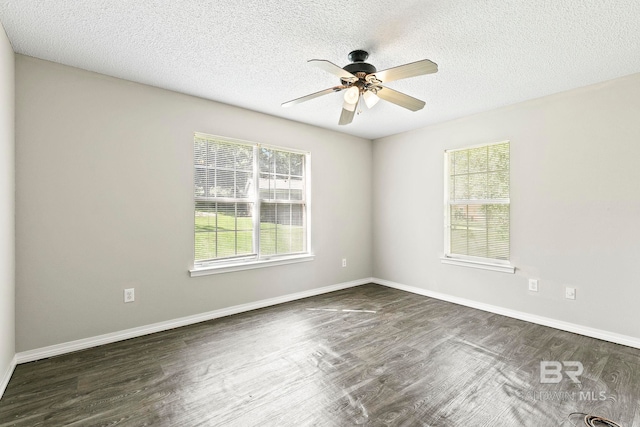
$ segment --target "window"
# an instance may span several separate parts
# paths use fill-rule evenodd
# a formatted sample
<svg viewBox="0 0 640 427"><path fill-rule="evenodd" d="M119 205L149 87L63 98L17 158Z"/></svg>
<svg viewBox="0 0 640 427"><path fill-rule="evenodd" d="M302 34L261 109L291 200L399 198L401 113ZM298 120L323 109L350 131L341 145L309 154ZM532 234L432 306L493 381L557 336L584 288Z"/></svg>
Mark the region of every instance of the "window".
<svg viewBox="0 0 640 427"><path fill-rule="evenodd" d="M509 178L510 159L509 141L464 149L445 151L445 168L446 172L445 187L446 206L445 259L466 259L479 264L508 263L510 255L510 186Z"/></svg>
<svg viewBox="0 0 640 427"><path fill-rule="evenodd" d="M259 261L281 257L308 254L308 184L307 173L311 156L306 153L196 133L194 139L195 269L199 268Z"/></svg>

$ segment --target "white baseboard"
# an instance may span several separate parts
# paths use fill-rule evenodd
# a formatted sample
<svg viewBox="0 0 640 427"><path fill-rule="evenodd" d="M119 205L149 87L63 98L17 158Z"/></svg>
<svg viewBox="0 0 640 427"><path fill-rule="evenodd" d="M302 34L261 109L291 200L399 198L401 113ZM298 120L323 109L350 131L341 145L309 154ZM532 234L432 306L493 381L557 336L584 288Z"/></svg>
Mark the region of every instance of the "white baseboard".
<svg viewBox="0 0 640 427"><path fill-rule="evenodd" d="M370 283L372 278L366 278L295 293L245 304L238 305L208 312L143 326L63 343L16 353L17 364L29 362L115 342L176 328L214 319L270 306L331 292Z"/></svg>
<svg viewBox="0 0 640 427"><path fill-rule="evenodd" d="M11 378L15 368L17 364L17 358L14 354L14 356L6 370L0 378L0 399L1 399Z"/></svg>
<svg viewBox="0 0 640 427"><path fill-rule="evenodd" d="M393 288L469 307L505 316L537 324L586 336L623 345L640 349L640 338L620 334L545 317L474 301L424 289L377 278L371 278L371 282Z"/></svg>
<svg viewBox="0 0 640 427"><path fill-rule="evenodd" d="M73 341L35 349L17 353L0 383L0 398L7 385L16 365L85 349L193 324L222 317L257 309L370 283L373 283L481 310L525 321L587 336L623 345L640 349L640 338L615 333L514 310L470 300L377 278L370 277L329 286L239 305L185 317Z"/></svg>

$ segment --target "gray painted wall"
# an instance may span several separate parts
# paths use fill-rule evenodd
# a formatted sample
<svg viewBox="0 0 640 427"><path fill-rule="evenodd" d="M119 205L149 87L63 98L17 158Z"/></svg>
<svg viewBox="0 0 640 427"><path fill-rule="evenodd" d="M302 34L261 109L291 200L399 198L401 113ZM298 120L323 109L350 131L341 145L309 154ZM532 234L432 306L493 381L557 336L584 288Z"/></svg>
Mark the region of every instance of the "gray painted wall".
<svg viewBox="0 0 640 427"><path fill-rule="evenodd" d="M640 166L640 73L608 82L562 93L414 131L374 141L374 276L380 278L476 301L640 338L640 288L638 280L640 276ZM443 151L447 149L504 140L511 140L511 233L512 263L518 268L515 275L441 264L440 257L444 252ZM527 289L527 278L539 278L540 292L531 294ZM577 287L577 300L564 299L564 285Z"/></svg>
<svg viewBox="0 0 640 427"><path fill-rule="evenodd" d="M372 244L371 183L372 147L370 141L225 105L16 54L17 264L16 327L16 351L23 351L301 291L372 276ZM196 131L311 151L312 157L312 238L315 261L197 278L187 276L193 256L192 133ZM123 288L136 287L136 303L123 304ZM341 258L348 258L348 268L341 268Z"/></svg>
<svg viewBox="0 0 640 427"><path fill-rule="evenodd" d="M14 69L14 53L2 27L0 24L0 383L10 365L15 353L15 317L14 313L15 299L15 229L14 222L15 202L14 123L15 104L14 99L15 88Z"/></svg>
<svg viewBox="0 0 640 427"><path fill-rule="evenodd" d="M634 283L640 272L640 229L635 222L640 215L640 169L636 164L640 154L640 74L373 141L365 140L196 98L18 55L16 59L16 155L17 171L16 346L18 352L371 276L520 311L638 337L640 289ZM198 131L312 151L314 262L196 278L187 277L192 258L192 132ZM443 252L443 150L511 139L512 175L512 260L518 269L515 275L444 265L438 260ZM135 286L137 302L122 304L122 289ZM571 302L563 298L564 285L576 286L578 299ZM540 279L539 293L527 292L528 277ZM339 267L343 256L349 259L348 268Z"/></svg>

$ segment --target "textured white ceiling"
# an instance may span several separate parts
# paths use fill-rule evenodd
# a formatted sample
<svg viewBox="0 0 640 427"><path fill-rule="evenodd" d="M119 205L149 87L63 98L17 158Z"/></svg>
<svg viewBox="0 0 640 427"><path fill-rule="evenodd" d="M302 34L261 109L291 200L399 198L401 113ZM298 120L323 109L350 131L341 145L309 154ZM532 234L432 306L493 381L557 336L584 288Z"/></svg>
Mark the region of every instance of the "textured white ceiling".
<svg viewBox="0 0 640 427"><path fill-rule="evenodd" d="M0 17L15 52L229 104L372 139L640 71L640 0L395 0L323 0L214 0L0 0ZM371 110L365 110L348 126L337 126L343 95L337 92L285 110L280 103L336 85L339 79L305 63L309 59L326 59L342 66L348 64L347 54L356 48L370 51L369 61L380 70L426 58L439 64L439 73L388 83L390 87L426 101L426 108L416 113L382 101Z"/></svg>

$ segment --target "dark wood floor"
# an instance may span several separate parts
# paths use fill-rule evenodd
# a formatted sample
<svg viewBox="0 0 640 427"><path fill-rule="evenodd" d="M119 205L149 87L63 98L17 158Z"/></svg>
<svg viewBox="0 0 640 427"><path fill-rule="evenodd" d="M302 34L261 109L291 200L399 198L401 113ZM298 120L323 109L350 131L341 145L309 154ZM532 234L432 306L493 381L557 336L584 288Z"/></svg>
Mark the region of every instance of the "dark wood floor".
<svg viewBox="0 0 640 427"><path fill-rule="evenodd" d="M640 350L633 349L375 285L367 285L353 288L18 366L0 403L0 426L280 426L507 426L576 426L579 418L566 419L568 414L577 410L608 417L624 427L640 426ZM585 367L578 385L566 378L558 384L540 384L539 362L543 360L580 361Z"/></svg>

